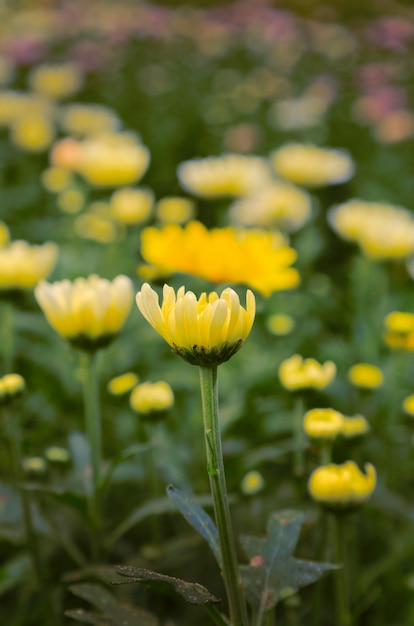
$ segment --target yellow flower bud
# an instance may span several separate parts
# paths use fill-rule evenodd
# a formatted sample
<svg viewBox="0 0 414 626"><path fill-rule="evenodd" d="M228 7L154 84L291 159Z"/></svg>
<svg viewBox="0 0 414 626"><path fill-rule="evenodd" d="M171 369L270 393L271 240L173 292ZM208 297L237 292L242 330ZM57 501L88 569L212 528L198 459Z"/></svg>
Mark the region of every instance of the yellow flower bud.
<svg viewBox="0 0 414 626"><path fill-rule="evenodd" d="M303 422L303 426L306 433L311 439L333 440L334 439L343 432L343 424L344 416L339 412L331 408L317 408L306 412Z"/></svg>
<svg viewBox="0 0 414 626"><path fill-rule="evenodd" d="M59 99L67 97L77 92L83 84L83 76L79 68L75 65L71 63L63 63L61 64L45 64L35 67L31 72L29 76L29 82L32 89L36 92L47 96L53 99Z"/></svg>
<svg viewBox="0 0 414 626"><path fill-rule="evenodd" d="M403 404L402 406L404 411L408 414L412 416L414 416L414 394L410 394L409 396L404 399Z"/></svg>
<svg viewBox="0 0 414 626"><path fill-rule="evenodd" d="M45 473L47 468L46 461L43 457L35 456L27 457L23 460L23 468L26 473L34 475L41 475Z"/></svg>
<svg viewBox="0 0 414 626"><path fill-rule="evenodd" d="M3 376L0 380L0 405L4 406L5 405L11 404L14 400L22 395L26 388L26 384L24 378L18 374L14 373Z"/></svg>
<svg viewBox="0 0 414 626"><path fill-rule="evenodd" d="M270 332L275 335L286 335L290 333L295 327L295 323L294 319L290 316L285 314L273 314L267 319L266 324L267 327Z"/></svg>
<svg viewBox="0 0 414 626"><path fill-rule="evenodd" d="M383 375L381 370L377 366L367 363L358 363L351 367L348 372L348 377L351 383L356 386L368 389L374 389L380 387L383 383Z"/></svg>
<svg viewBox="0 0 414 626"><path fill-rule="evenodd" d="M243 478L241 484L241 491L247 495L254 495L262 490L264 486L264 480L262 474L256 470L252 470L247 473Z"/></svg>
<svg viewBox="0 0 414 626"><path fill-rule="evenodd" d="M129 224L138 224L144 222L150 217L154 199L154 194L150 189L138 188L123 188L114 192L110 201L110 211L113 218L122 223Z"/></svg>
<svg viewBox="0 0 414 626"><path fill-rule="evenodd" d="M342 435L346 438L351 438L359 436L367 433L370 429L370 424L364 416L360 415L356 415L351 417L343 416Z"/></svg>
<svg viewBox="0 0 414 626"><path fill-rule="evenodd" d="M341 465L331 464L319 467L314 470L309 478L308 489L312 498L321 504L334 509L340 509L357 507L369 499L375 488L376 484L376 472L374 466L369 463L365 465L365 474L361 472L355 462L348 461Z"/></svg>
<svg viewBox="0 0 414 626"><path fill-rule="evenodd" d="M55 135L55 129L51 118L43 114L37 113L26 113L26 114L13 120L10 126L10 139L14 144L23 150L30 152L41 152L47 149L53 142Z"/></svg>
<svg viewBox="0 0 414 626"><path fill-rule="evenodd" d="M143 383L136 386L131 393L130 398L130 404L133 410L141 414L159 413L171 408L174 402L174 395L170 386L164 381L159 381L154 383L148 382Z"/></svg>
<svg viewBox="0 0 414 626"><path fill-rule="evenodd" d="M48 462L53 463L60 464L64 464L68 463L70 459L70 455L69 451L65 448L60 446L49 446L45 452L45 456Z"/></svg>
<svg viewBox="0 0 414 626"><path fill-rule="evenodd" d="M176 224L184 223L191 219L194 214L194 203L187 198L176 196L168 196L159 200L156 207L156 214L159 220L166 223L178 223Z"/></svg>
<svg viewBox="0 0 414 626"><path fill-rule="evenodd" d="M133 372L128 372L113 378L108 382L107 388L109 392L113 395L120 395L124 394L128 392L135 387L138 381L138 376Z"/></svg>
<svg viewBox="0 0 414 626"><path fill-rule="evenodd" d="M384 322L385 328L384 335L384 339L388 346L394 349L402 349L408 351L414 350L414 314L408 312L394 311L387 315Z"/></svg>
<svg viewBox="0 0 414 626"><path fill-rule="evenodd" d="M31 289L42 279L46 278L51 271L57 260L58 249L55 243L47 243L37 246L32 246L25 241L18 240L10 243L0 249L0 290Z"/></svg>
<svg viewBox="0 0 414 626"><path fill-rule="evenodd" d="M282 384L285 388L291 391L306 388L310 388L323 389L331 383L336 374L336 365L331 361L327 361L322 364L311 358L305 360L298 353L282 362L279 368L279 377Z"/></svg>
<svg viewBox="0 0 414 626"><path fill-rule="evenodd" d="M0 221L0 248L4 247L9 241L10 239L10 235L9 230L7 226L4 222Z"/></svg>

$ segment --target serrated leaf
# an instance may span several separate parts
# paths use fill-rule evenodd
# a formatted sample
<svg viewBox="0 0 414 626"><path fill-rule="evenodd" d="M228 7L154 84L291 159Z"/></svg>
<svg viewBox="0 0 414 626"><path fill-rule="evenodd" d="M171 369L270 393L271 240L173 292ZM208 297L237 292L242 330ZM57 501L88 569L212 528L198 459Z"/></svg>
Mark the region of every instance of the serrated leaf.
<svg viewBox="0 0 414 626"><path fill-rule="evenodd" d="M203 508L194 501L189 495L171 485L167 487L167 495L171 498L187 521L208 543L217 561L221 569L222 561L218 531L211 517L205 512Z"/></svg>
<svg viewBox="0 0 414 626"><path fill-rule="evenodd" d="M97 615L93 613L76 610L74 616L73 611L70 616L80 621L90 620L86 623L91 623L97 626L136 626L138 623L141 626L158 626L158 619L148 611L141 609L129 606L118 601L117 598L102 585L94 583L85 583L71 586L70 591L75 595L89 602L103 614Z"/></svg>
<svg viewBox="0 0 414 626"><path fill-rule="evenodd" d="M166 575L141 568L130 566L115 566L116 572L125 577L125 583L145 583L151 588L155 589L156 591L169 593L173 591L179 594L189 603L196 604L218 603L221 601L214 596L204 587L197 583L192 583ZM113 584L123 584L119 580L115 580Z"/></svg>
<svg viewBox="0 0 414 626"><path fill-rule="evenodd" d="M268 523L268 535L264 538L247 536L241 537L241 544L250 561L250 565L241 566L241 571L249 601L254 606L264 606L266 610L273 609L280 600L297 592L300 588L318 580L324 573L339 567L328 563L319 563L297 559L292 554L296 546L304 519L304 513L291 510L285 510L280 512L272 514Z"/></svg>

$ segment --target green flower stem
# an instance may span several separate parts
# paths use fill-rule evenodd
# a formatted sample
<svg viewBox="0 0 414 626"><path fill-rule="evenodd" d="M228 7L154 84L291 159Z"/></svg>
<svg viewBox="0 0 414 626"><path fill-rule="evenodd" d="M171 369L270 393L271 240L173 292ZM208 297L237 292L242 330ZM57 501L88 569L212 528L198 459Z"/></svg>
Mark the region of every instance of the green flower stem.
<svg viewBox="0 0 414 626"><path fill-rule="evenodd" d="M326 441L321 445L320 454L321 465L327 465L332 463L332 442L330 441Z"/></svg>
<svg viewBox="0 0 414 626"><path fill-rule="evenodd" d="M14 357L14 322L13 324L14 313L13 306L10 302L4 301L1 304L0 336L0 344L3 357L3 365L4 369L3 373L7 374L12 372Z"/></svg>
<svg viewBox="0 0 414 626"><path fill-rule="evenodd" d="M344 516L341 512L333 513L334 521L336 556L336 562L343 566L335 572L335 585L337 616L337 626L350 626L351 624L349 593L347 578L347 568L345 542Z"/></svg>
<svg viewBox="0 0 414 626"><path fill-rule="evenodd" d="M305 438L303 426L304 407L302 398L298 397L296 400L294 410L294 473L296 477L302 478L305 472L304 459L304 446Z"/></svg>
<svg viewBox="0 0 414 626"><path fill-rule="evenodd" d="M92 476L91 487L89 495L89 509L90 521L93 528L92 555L94 561L99 561L101 525L102 525L101 514L100 491L102 448L101 416L100 411L97 363L97 352L84 352L81 354L83 369L83 387L85 414L85 421L87 436L90 448L92 471Z"/></svg>
<svg viewBox="0 0 414 626"><path fill-rule="evenodd" d="M207 466L214 505L215 517L219 535L222 559L222 573L227 593L229 605L231 626L248 626L246 605L241 583L234 536L230 514L223 459L220 432L218 406L218 393L217 366L212 367L200 367L200 378L207 462Z"/></svg>

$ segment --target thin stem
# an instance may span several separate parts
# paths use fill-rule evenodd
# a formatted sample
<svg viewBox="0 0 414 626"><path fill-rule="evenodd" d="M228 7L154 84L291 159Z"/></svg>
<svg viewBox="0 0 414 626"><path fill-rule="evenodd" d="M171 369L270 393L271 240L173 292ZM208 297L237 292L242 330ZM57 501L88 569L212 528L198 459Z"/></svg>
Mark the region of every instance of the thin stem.
<svg viewBox="0 0 414 626"><path fill-rule="evenodd" d="M303 425L304 407L302 398L298 397L296 401L294 409L294 475L301 478L305 473L304 460L304 443L305 439Z"/></svg>
<svg viewBox="0 0 414 626"><path fill-rule="evenodd" d="M88 441L90 446L92 470L92 481L91 490L89 496L89 511L90 519L93 529L92 551L93 561L99 560L101 523L100 481L102 439L97 364L97 354L86 352L81 354L83 363L83 385L85 416L85 423Z"/></svg>
<svg viewBox="0 0 414 626"><path fill-rule="evenodd" d="M349 602L349 591L347 582L345 541L343 519L343 515L334 513L335 540L336 546L336 557L337 563L343 566L335 572L335 586L337 613L337 622L338 626L350 626L351 620Z"/></svg>
<svg viewBox="0 0 414 626"><path fill-rule="evenodd" d="M234 536L230 514L223 460L219 422L218 405L217 367L200 367L200 378L207 462L207 466L214 505L215 517L219 535L222 559L222 573L227 593L229 605L231 626L248 626L246 605L241 583Z"/></svg>
<svg viewBox="0 0 414 626"><path fill-rule="evenodd" d="M6 301L1 302L0 343L1 349L3 356L3 360L4 374L10 373L13 367L14 353L14 323L13 325L14 314L13 305Z"/></svg>

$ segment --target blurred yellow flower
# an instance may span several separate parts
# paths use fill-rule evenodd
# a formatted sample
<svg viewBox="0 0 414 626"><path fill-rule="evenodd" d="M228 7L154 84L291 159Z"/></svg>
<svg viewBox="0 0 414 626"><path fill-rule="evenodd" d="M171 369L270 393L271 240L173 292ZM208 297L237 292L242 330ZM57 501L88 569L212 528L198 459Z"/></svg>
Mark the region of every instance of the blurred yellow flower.
<svg viewBox="0 0 414 626"><path fill-rule="evenodd" d="M126 393L130 391L137 385L138 381L138 376L133 372L127 372L123 374L115 377L111 379L108 383L107 388L109 392L113 395L121 395Z"/></svg>
<svg viewBox="0 0 414 626"><path fill-rule="evenodd" d="M370 429L369 423L365 417L361 415L356 415L351 417L343 416L342 435L346 438L351 438L359 436L367 433Z"/></svg>
<svg viewBox="0 0 414 626"><path fill-rule="evenodd" d="M0 93L0 126L9 126L15 119L29 115L40 115L52 119L54 112L54 106L50 101L41 96L13 90L2 90Z"/></svg>
<svg viewBox="0 0 414 626"><path fill-rule="evenodd" d="M295 288L300 280L297 270L289 266L296 260L296 251L286 245L285 240L281 234L257 230L248 230L228 228L216 228L209 231L204 225L195 220L182 227L175 224L169 224L159 229L152 227L144 228L141 237L141 254L145 261L155 268L160 275L167 275L173 272L183 272L195 275L215 283L235 283L244 284L257 290L265 296L269 296L274 291Z"/></svg>
<svg viewBox="0 0 414 626"><path fill-rule="evenodd" d="M350 155L344 150L324 148L309 144L289 143L271 153L270 160L276 175L293 183L311 187L317 187L341 183L350 179L354 173L354 164Z"/></svg>
<svg viewBox="0 0 414 626"><path fill-rule="evenodd" d="M133 135L125 133L105 133L86 138L81 143L79 161L76 165L76 169L85 179L90 184L99 187L123 186L135 183L143 176L149 165L150 157L148 149L137 140Z"/></svg>
<svg viewBox="0 0 414 626"><path fill-rule="evenodd" d="M410 395L406 397L403 401L402 407L404 411L408 414L412 416L414 416L414 394L410 394Z"/></svg>
<svg viewBox="0 0 414 626"><path fill-rule="evenodd" d="M62 99L72 95L78 91L82 87L83 81L83 75L80 69L72 63L64 63L60 64L43 64L33 68L30 73L28 79L30 87L36 92L53 99Z"/></svg>
<svg viewBox="0 0 414 626"><path fill-rule="evenodd" d="M272 334L277 335L287 335L293 330L295 326L295 322L293 318L289 315L285 314L273 314L268 317L266 321L266 325L268 329Z"/></svg>
<svg viewBox="0 0 414 626"><path fill-rule="evenodd" d="M376 485L376 472L374 466L368 463L365 466L365 474L361 472L355 462L351 461L347 461L341 465L331 464L316 468L312 473L309 480L308 487L309 492L312 498L321 504L334 508L350 508L355 507L365 502L372 494Z"/></svg>
<svg viewBox="0 0 414 626"><path fill-rule="evenodd" d="M377 366L367 363L359 363L352 366L348 371L348 378L353 385L369 389L374 389L380 387L383 383L383 373Z"/></svg>
<svg viewBox="0 0 414 626"><path fill-rule="evenodd" d="M10 234L9 230L7 226L4 222L0 221L0 248L3 247L9 242L10 238Z"/></svg>
<svg viewBox="0 0 414 626"><path fill-rule="evenodd" d="M45 451L45 457L48 462L53 463L60 464L64 464L68 463L70 459L70 455L69 451L65 448L60 446L49 446Z"/></svg>
<svg viewBox="0 0 414 626"><path fill-rule="evenodd" d="M84 205L85 201L84 195L80 189L76 188L66 188L61 191L57 196L56 201L57 205L62 212L72 214L79 213L82 209Z"/></svg>
<svg viewBox="0 0 414 626"><path fill-rule="evenodd" d="M106 106L94 104L72 103L67 105L60 110L59 122L64 131L71 135L82 137L109 131L117 131L120 127L121 123L115 111Z"/></svg>
<svg viewBox="0 0 414 626"><path fill-rule="evenodd" d="M70 137L66 137L54 143L49 154L51 164L56 167L66 169L72 171L76 171L78 168L81 160L82 150L82 144L80 141Z"/></svg>
<svg viewBox="0 0 414 626"><path fill-rule="evenodd" d="M11 403L18 397L22 395L26 388L26 384L24 378L20 375L15 373L11 373L4 376L0 378L0 407Z"/></svg>
<svg viewBox="0 0 414 626"><path fill-rule="evenodd" d="M23 459L22 463L24 471L29 474L40 475L45 473L47 469L46 461L43 457L37 456L31 456Z"/></svg>
<svg viewBox="0 0 414 626"><path fill-rule="evenodd" d="M42 114L34 113L29 113L15 118L10 125L10 139L14 144L23 150L31 152L41 152L47 149L53 142L55 135L55 130L53 122L51 118Z"/></svg>
<svg viewBox="0 0 414 626"><path fill-rule="evenodd" d="M145 414L161 412L171 408L174 403L174 395L172 390L166 381L159 381L154 383L149 382L145 382L136 386L132 391L130 397L130 404L132 409L138 413Z"/></svg>
<svg viewBox="0 0 414 626"><path fill-rule="evenodd" d="M177 223L179 224L184 223L193 218L195 210L194 207L194 203L190 199L178 196L166 196L158 201L155 210L157 218L161 221L167 223Z"/></svg>
<svg viewBox="0 0 414 626"><path fill-rule="evenodd" d="M16 240L0 248L0 290L31 289L42 279L46 278L52 270L56 262L58 254L58 248L56 244L52 243L47 243L40 245L31 245L27 242L22 240Z"/></svg>
<svg viewBox="0 0 414 626"><path fill-rule="evenodd" d="M133 297L133 290L132 281L124 275L117 276L112 282L91 274L88 278L78 278L73 281L65 280L53 283L43 281L35 288L35 296L49 323L58 333L69 340L74 346L89 350L93 350L108 345L120 331L126 320L131 308Z"/></svg>
<svg viewBox="0 0 414 626"><path fill-rule="evenodd" d="M172 287L164 284L163 293L163 301L160 308L158 294L145 282L136 297L137 305L143 316L170 345L173 351L191 363L209 367L226 361L239 350L251 330L255 315L255 297L249 289L246 294L246 308L241 307L237 293L231 288L224 289L220 296L215 292L202 293L198 300L194 293L182 287L176 293Z"/></svg>
<svg viewBox="0 0 414 626"><path fill-rule="evenodd" d="M129 224L138 224L144 222L150 217L154 199L154 194L150 189L140 188L122 188L113 193L110 200L110 211L113 218L122 223Z"/></svg>
<svg viewBox="0 0 414 626"><path fill-rule="evenodd" d="M73 177L70 171L66 169L59 167L49 167L42 172L41 177L41 181L44 188L48 191L52 193L58 193L68 188L73 182Z"/></svg>
<svg viewBox="0 0 414 626"><path fill-rule="evenodd" d="M316 408L306 412L303 421L303 426L306 433L311 439L333 440L343 432L343 422L344 416L339 412L331 408Z"/></svg>
<svg viewBox="0 0 414 626"><path fill-rule="evenodd" d="M282 362L279 368L279 377L282 384L285 388L291 391L306 388L310 388L323 389L330 384L335 377L336 373L336 367L334 362L328 361L322 364L318 363L315 359L309 358L304 360L298 353Z"/></svg>
<svg viewBox="0 0 414 626"><path fill-rule="evenodd" d="M279 227L290 232L298 230L311 217L311 200L308 193L288 183L274 181L271 185L265 186L249 195L236 201L230 209L230 217L237 223L249 226Z"/></svg>
<svg viewBox="0 0 414 626"><path fill-rule="evenodd" d="M379 260L384 259L405 258L414 252L414 218L409 210L388 204L351 200L343 204L332 207L328 213L328 220L332 228L340 237L358 244L365 255L371 258Z"/></svg>
<svg viewBox="0 0 414 626"><path fill-rule="evenodd" d="M261 157L246 155L227 154L216 157L211 157L189 160L180 164L177 173L181 186L186 190L195 195L207 198L214 198L230 196L243 196L260 188L271 180L271 174L267 162Z"/></svg>
<svg viewBox="0 0 414 626"><path fill-rule="evenodd" d="M408 312L394 311L387 315L384 322L385 328L383 336L384 340L390 348L397 349L402 349L408 351L414 350L414 314Z"/></svg>
<svg viewBox="0 0 414 626"><path fill-rule="evenodd" d="M265 484L264 479L262 475L259 471L255 470L251 470L245 474L241 482L241 489L244 494L249 495L254 495L259 492L263 489Z"/></svg>
<svg viewBox="0 0 414 626"><path fill-rule="evenodd" d="M78 216L74 223L74 229L77 235L85 239L91 240L103 244L108 244L113 242L117 236L117 231L116 226L112 220L104 216L90 212Z"/></svg>

